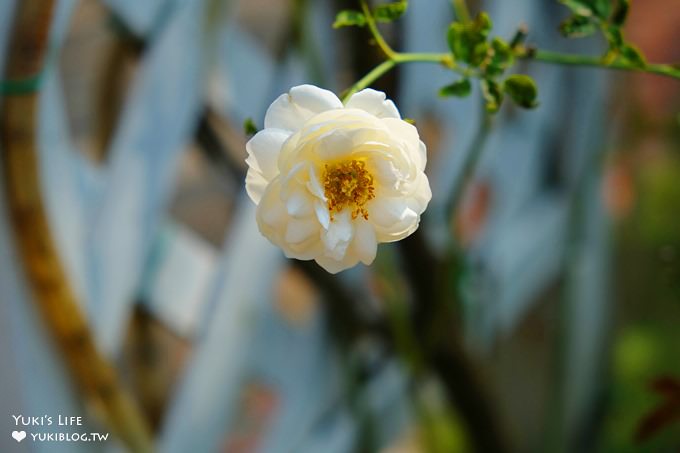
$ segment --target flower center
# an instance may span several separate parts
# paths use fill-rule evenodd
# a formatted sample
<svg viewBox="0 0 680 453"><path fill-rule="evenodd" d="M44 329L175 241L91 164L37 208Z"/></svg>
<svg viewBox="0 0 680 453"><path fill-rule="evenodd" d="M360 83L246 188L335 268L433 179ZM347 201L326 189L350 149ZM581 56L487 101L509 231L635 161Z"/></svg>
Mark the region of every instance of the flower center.
<svg viewBox="0 0 680 453"><path fill-rule="evenodd" d="M363 207L367 202L375 197L374 193L373 176L366 170L364 161L351 160L337 164L325 164L324 185L324 189L329 211L333 220L333 212L340 212L344 207L352 207L352 219L356 219L360 214L364 219L368 219L368 211Z"/></svg>

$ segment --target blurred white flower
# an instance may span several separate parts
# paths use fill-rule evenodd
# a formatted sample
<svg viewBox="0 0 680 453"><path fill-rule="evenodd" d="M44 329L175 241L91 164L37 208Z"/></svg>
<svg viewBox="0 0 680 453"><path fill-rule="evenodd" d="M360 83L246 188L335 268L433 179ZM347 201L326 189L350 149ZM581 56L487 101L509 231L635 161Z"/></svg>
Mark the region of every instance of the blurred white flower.
<svg viewBox="0 0 680 453"><path fill-rule="evenodd" d="M396 106L381 92L367 88L351 96L345 106L332 92L310 85L301 85L294 88L274 101L266 112L264 128L247 143L247 166L246 188L250 197L257 205L257 223L262 234L282 249L287 257L303 260L313 259L329 272L335 273L354 266L360 261L368 265L374 260L378 243L395 241L405 238L417 229L421 215L431 199L429 183L424 171L426 163L426 148L414 126L402 120Z"/></svg>

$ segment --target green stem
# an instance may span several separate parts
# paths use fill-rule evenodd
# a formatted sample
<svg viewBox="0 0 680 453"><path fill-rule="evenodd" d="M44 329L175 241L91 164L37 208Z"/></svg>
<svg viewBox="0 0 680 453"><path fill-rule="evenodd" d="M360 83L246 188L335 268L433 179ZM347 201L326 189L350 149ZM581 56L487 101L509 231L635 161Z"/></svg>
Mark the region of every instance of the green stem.
<svg viewBox="0 0 680 453"><path fill-rule="evenodd" d="M367 24L371 33L375 40L377 45L378 45L387 57L388 59L393 60L396 54L396 53L387 43L378 29L374 18L365 0L361 0L361 6L366 19Z"/></svg>
<svg viewBox="0 0 680 453"><path fill-rule="evenodd" d="M617 61L612 62L608 62L599 57L595 57L561 53L543 50L538 50L534 51L526 51L518 56L524 59L547 63L574 66L596 67L619 70L638 72L643 72L671 77L673 78L680 79L680 68L665 64L649 64L642 67L635 66L629 63Z"/></svg>
<svg viewBox="0 0 680 453"><path fill-rule="evenodd" d="M372 84L373 82L392 69L397 63L393 60L386 60L378 65L348 89L346 93L342 96L343 103L347 102L352 95Z"/></svg>
<svg viewBox="0 0 680 453"><path fill-rule="evenodd" d="M348 89L342 97L344 103L355 93L369 86L374 82L392 69L398 64L420 62L425 63L435 63L440 64L455 72L459 73L466 76L470 76L474 74L468 70L461 68L455 64L451 55L447 53L403 53L393 52L392 57L384 61L373 69Z"/></svg>
<svg viewBox="0 0 680 453"><path fill-rule="evenodd" d="M384 39L378 29L372 13L365 0L361 0L361 6L366 19L369 30L375 41L387 58L348 89L343 98L343 102L347 101L353 94L369 86L379 78L399 64L417 62L441 64L447 68L466 77L482 77L474 69L461 67L456 64L453 57L450 53L403 53L394 51ZM585 56L541 50L532 50L521 48L516 53L518 58L540 62L564 65L598 67L608 69L650 73L680 79L680 68L665 64L650 64L643 67L638 67L626 62L616 61L610 62L600 57ZM465 0L452 0L459 20L469 20L469 13Z"/></svg>
<svg viewBox="0 0 680 453"><path fill-rule="evenodd" d="M443 64L452 69L457 68L454 63L451 54L447 53L395 53L393 56L393 60L398 63L417 62L429 62Z"/></svg>
<svg viewBox="0 0 680 453"><path fill-rule="evenodd" d="M455 65L452 55L448 53L401 53L394 51L384 39L378 28L372 13L365 0L361 0L361 6L366 19L369 30L375 41L387 58L386 60L373 69L348 89L342 97L344 103L355 93L369 86L379 78L399 64L414 62L439 63L454 71L467 75L467 72Z"/></svg>
<svg viewBox="0 0 680 453"><path fill-rule="evenodd" d="M453 7L455 12L456 19L461 22L470 22L471 18L467 5L465 0L452 0Z"/></svg>
<svg viewBox="0 0 680 453"><path fill-rule="evenodd" d="M409 313L409 306L404 290L398 282L404 282L404 277L395 264L398 260L395 251L388 247L378 254L376 262L378 277L383 286L383 296L385 310L393 336L395 349L410 368L415 378L419 379L425 374L425 362L414 332Z"/></svg>
<svg viewBox="0 0 680 453"><path fill-rule="evenodd" d="M458 207L463 196L466 187L474 175L474 171L481 156L491 127L491 117L484 105L482 105L478 129L476 134L465 157L465 161L460 176L457 180L454 187L447 200L445 208L447 221L451 219Z"/></svg>
<svg viewBox="0 0 680 453"><path fill-rule="evenodd" d="M666 64L649 64L643 67L639 67L623 62L607 62L599 57L595 57L561 53L542 50L529 51L525 50L518 54L519 58L545 63L573 66L594 67L617 70L648 73L680 79L680 68ZM378 40L379 32L375 38L383 50L389 49L389 58L377 66L358 81L349 89L343 98L344 102L354 93L369 86L379 78L399 64L420 62L421 63L433 63L440 64L453 71L468 77L475 76L475 71L458 66L449 53L402 53L393 51L387 44L380 45L383 39Z"/></svg>

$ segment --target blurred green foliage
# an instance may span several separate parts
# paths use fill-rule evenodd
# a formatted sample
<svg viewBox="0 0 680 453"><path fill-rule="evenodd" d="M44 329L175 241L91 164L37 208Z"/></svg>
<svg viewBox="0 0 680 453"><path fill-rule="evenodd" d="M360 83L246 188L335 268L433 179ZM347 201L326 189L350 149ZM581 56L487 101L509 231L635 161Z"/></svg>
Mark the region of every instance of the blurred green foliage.
<svg viewBox="0 0 680 453"><path fill-rule="evenodd" d="M680 209L680 156L673 154L660 154L646 160L638 167L637 196L636 208L630 217L623 222L619 231L614 280L617 319L613 347L611 386L608 395L607 423L602 442L604 452L655 452L676 451L680 446L680 424L677 420L661 428L648 440L638 443L633 439L645 417L663 404L663 397L651 387L655 380L666 377L680 380Z"/></svg>
<svg viewBox="0 0 680 453"><path fill-rule="evenodd" d="M666 321L659 319L636 323L627 327L617 336L614 346L612 384L609 395L609 407L603 441L603 452L657 452L672 451L680 446L680 424L676 422L662 428L648 440L640 443L634 441L635 435L645 417L662 403L662 399L651 387L653 380L666 376L680 377L680 360L678 360L678 346L680 342L680 333L677 328L680 320L677 316Z"/></svg>

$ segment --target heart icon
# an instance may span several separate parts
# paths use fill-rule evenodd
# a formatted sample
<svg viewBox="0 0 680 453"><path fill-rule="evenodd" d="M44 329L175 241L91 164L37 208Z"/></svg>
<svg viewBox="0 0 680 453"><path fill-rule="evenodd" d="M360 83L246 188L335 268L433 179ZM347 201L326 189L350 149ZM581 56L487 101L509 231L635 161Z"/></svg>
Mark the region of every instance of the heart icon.
<svg viewBox="0 0 680 453"><path fill-rule="evenodd" d="M26 433L25 431L14 431L12 432L12 436L17 442L21 442L24 438L25 439L27 434Z"/></svg>

